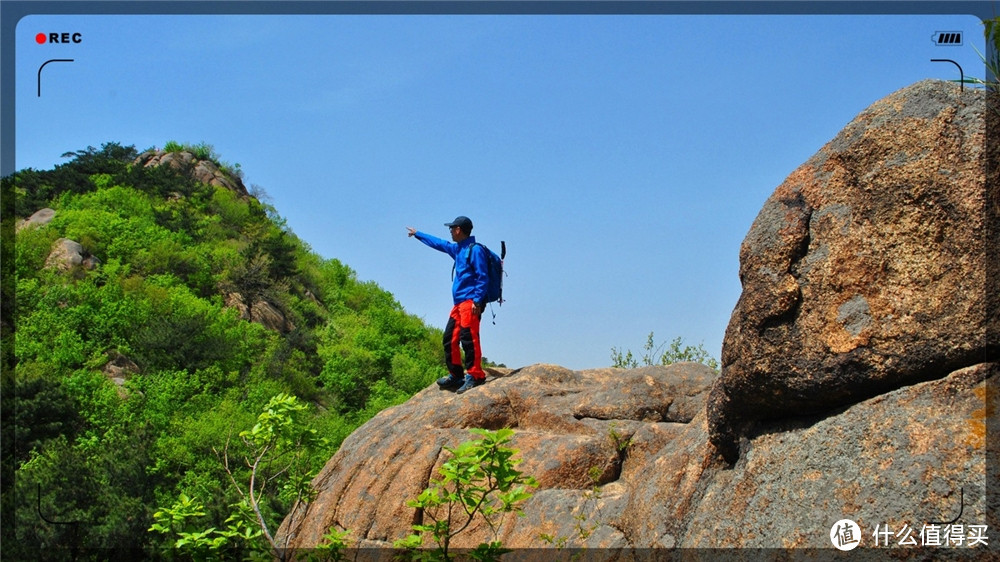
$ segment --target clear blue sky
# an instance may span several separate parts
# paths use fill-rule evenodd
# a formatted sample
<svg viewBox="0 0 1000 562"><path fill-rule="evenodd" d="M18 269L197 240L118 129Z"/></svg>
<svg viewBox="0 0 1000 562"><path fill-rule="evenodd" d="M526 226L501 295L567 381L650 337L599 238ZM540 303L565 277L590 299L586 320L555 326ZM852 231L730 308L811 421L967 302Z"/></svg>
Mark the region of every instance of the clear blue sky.
<svg viewBox="0 0 1000 562"><path fill-rule="evenodd" d="M47 169L63 161L61 154L112 141L145 149L173 141L211 144L226 162L241 164L247 185L260 185L293 231L323 257L337 258L392 293L407 310L442 328L450 306L450 259L405 236L407 225L446 238L444 223L463 213L474 219L477 240L499 250L500 239L508 242L506 302L483 326L484 355L513 367L546 361L577 369L610 365L611 347L640 350L651 330L660 341L679 336L719 357L725 329L741 290L738 275L738 249L760 207L778 184L872 102L924 78L957 79L957 67L929 59L954 58L968 75L982 77L982 25L972 16L779 16L504 15L500 16L36 16L25 17L16 28L16 168ZM37 33L79 32L81 43L38 45ZM964 31L964 46L936 46L931 37L938 31ZM39 98L36 78L40 64L55 57L75 60L46 66Z"/></svg>

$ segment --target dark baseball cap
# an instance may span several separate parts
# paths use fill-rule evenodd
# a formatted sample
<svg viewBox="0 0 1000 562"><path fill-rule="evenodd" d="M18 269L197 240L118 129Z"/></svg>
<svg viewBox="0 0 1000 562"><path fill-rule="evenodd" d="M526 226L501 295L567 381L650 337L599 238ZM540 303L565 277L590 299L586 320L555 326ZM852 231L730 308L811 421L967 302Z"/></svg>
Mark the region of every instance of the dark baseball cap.
<svg viewBox="0 0 1000 562"><path fill-rule="evenodd" d="M450 228L457 226L470 231L473 227L473 222L467 217L463 216L459 216L453 221L449 223L445 223L445 227L446 226Z"/></svg>

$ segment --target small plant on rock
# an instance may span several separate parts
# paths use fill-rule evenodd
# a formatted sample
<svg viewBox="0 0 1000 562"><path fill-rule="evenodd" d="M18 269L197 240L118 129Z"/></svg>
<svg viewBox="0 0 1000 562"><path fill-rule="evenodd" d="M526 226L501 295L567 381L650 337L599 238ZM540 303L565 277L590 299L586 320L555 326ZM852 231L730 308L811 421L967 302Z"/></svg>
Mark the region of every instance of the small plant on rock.
<svg viewBox="0 0 1000 562"><path fill-rule="evenodd" d="M632 369L640 366L665 365L681 362L695 362L703 364L717 371L719 370L718 360L711 356L701 343L697 346L684 345L682 337L678 337L671 341L656 345L653 332L650 332L643 348L644 352L640 359L636 359L631 350L623 350L613 347L611 351L612 367Z"/></svg>
<svg viewBox="0 0 1000 562"><path fill-rule="evenodd" d="M350 543L350 530L341 530L331 527L327 534L322 536L322 542L304 559L309 562L345 562L348 558L346 553Z"/></svg>
<svg viewBox="0 0 1000 562"><path fill-rule="evenodd" d="M527 489L538 485L535 479L515 469L522 460L513 458L518 451L507 446L515 432L509 429L494 430L471 429L479 438L464 442L455 448L445 448L452 456L439 470L442 478L431 481L429 486L414 500L408 501L407 505L422 511L424 521L412 527L415 533L395 543L395 547L405 549L416 560L451 560L450 546L453 538L467 529L476 519L481 519L489 526L494 540L480 545L467 554L475 560L496 560L507 551L497 539L504 518L511 513L522 514L520 505L532 496ZM438 546L429 551L421 550L426 537L430 537Z"/></svg>

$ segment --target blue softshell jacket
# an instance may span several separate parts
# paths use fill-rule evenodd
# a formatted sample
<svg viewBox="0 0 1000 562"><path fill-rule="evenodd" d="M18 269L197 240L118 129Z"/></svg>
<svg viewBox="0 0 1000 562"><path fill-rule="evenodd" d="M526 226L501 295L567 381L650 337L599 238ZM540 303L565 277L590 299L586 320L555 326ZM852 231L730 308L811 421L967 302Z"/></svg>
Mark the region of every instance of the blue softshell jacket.
<svg viewBox="0 0 1000 562"><path fill-rule="evenodd" d="M476 303L481 303L485 298L488 283L487 272L488 267L484 249L476 245L475 237L471 236L460 243L450 242L419 231L414 236L426 245L449 255L455 260L455 275L452 288L454 304L459 304L467 300L471 300ZM468 258L471 251L471 260Z"/></svg>

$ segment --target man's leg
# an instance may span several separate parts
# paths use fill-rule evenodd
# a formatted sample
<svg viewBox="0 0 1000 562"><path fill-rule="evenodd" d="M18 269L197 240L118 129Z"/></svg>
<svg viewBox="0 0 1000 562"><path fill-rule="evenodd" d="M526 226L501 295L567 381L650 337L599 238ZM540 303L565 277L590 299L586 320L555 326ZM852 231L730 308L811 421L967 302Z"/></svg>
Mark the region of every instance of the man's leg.
<svg viewBox="0 0 1000 562"><path fill-rule="evenodd" d="M442 389L457 388L463 384L464 370L461 353L461 323L457 305L451 312L443 336L444 359L449 375L438 380L437 383Z"/></svg>
<svg viewBox="0 0 1000 562"><path fill-rule="evenodd" d="M475 312L475 304L471 301L465 301L458 306L460 327L459 331L462 347L465 353L464 364L467 373L473 380L471 386L468 380L459 391L460 393L484 382L486 376L482 366L482 358L480 336L480 318Z"/></svg>

